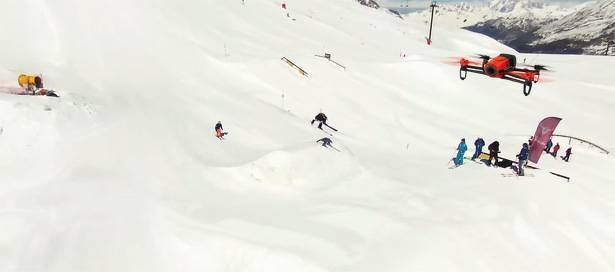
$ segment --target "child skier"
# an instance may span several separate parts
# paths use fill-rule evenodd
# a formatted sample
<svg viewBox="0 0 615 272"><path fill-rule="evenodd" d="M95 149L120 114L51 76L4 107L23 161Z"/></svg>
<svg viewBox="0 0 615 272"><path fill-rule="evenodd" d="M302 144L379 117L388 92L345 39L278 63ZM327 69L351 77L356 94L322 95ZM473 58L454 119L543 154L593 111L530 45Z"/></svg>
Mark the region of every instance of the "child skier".
<svg viewBox="0 0 615 272"><path fill-rule="evenodd" d="M454 160L455 166L459 166L463 164L464 155L467 150L467 146L465 142L465 141L464 137L459 144L457 148L458 152L455 159Z"/></svg>
<svg viewBox="0 0 615 272"><path fill-rule="evenodd" d="M553 150L552 154L555 159L557 156L558 151L560 148L560 146L558 142L553 148Z"/></svg>
<svg viewBox="0 0 615 272"><path fill-rule="evenodd" d="M565 152L565 156L561 158L565 161L568 162L569 160L569 158L571 154L571 147L569 147Z"/></svg>
<svg viewBox="0 0 615 272"><path fill-rule="evenodd" d="M221 123L221 121L218 121L216 125L215 124L215 129L216 137L222 140L225 139L222 137L226 134L223 131L223 127Z"/></svg>

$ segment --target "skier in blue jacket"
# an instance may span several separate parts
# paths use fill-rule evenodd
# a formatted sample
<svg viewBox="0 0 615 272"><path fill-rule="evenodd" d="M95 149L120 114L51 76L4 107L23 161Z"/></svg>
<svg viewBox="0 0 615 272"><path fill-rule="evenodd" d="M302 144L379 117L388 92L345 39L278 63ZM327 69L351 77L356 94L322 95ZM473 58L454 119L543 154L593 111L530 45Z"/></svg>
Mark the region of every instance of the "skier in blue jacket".
<svg viewBox="0 0 615 272"><path fill-rule="evenodd" d="M472 155L472 160L474 160L480 156L482 152L482 149L485 144L484 140L483 139L479 137L480 138L476 139L474 143L475 147L475 152L473 156Z"/></svg>
<svg viewBox="0 0 615 272"><path fill-rule="evenodd" d="M546 142L545 150L549 155L551 152L551 148L553 145L552 139L549 139L547 143Z"/></svg>
<svg viewBox="0 0 615 272"><path fill-rule="evenodd" d="M520 152L517 156L518 160L518 175L520 176L524 176L524 167L527 163L528 156L529 152L529 147L527 143L524 143L522 148Z"/></svg>
<svg viewBox="0 0 615 272"><path fill-rule="evenodd" d="M462 165L463 163L464 155L467 150L467 146L465 142L465 139L461 139L461 141L458 146L457 148L458 152L456 157L454 161L456 166Z"/></svg>

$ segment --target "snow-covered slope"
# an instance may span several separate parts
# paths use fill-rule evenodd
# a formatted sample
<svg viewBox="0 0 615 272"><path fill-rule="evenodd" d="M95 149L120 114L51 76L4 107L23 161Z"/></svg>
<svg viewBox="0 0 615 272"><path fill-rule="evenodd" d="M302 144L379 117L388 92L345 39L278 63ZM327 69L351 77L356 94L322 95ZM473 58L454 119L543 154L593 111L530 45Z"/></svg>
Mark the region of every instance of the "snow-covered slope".
<svg viewBox="0 0 615 272"><path fill-rule="evenodd" d="M612 122L615 83L609 71L615 60L601 57L525 55L519 57L553 66L552 83L538 83L529 97L524 97L516 84L471 75L464 81L458 80L458 68L441 64L445 58L479 52L490 54L515 51L487 37L461 29L435 26L432 46L425 46L426 27L420 23L399 20L382 10L369 9L353 0L289 0L285 11L276 0L218 1L125 0L120 3L67 0L7 0L0 2L0 45L0 89L14 87L18 73L42 73L46 84L63 96L58 98L0 95L0 271L495 271L611 271L615 264L613 157L573 142L573 156L569 164L545 156L529 178L502 178L511 169L492 169L472 162L451 171L446 166L460 138L502 142L502 156L513 157L544 116L558 116L564 118L557 132L582 137L615 150ZM321 109L340 132L330 137L309 125L309 121ZM219 119L230 134L224 142L213 137L213 126ZM280 60L286 56L311 74L306 78ZM315 140L328 136L339 151L320 147ZM313 55L329 52L346 70ZM564 182L547 171L570 175L573 182ZM565 150L568 140L558 139Z"/></svg>

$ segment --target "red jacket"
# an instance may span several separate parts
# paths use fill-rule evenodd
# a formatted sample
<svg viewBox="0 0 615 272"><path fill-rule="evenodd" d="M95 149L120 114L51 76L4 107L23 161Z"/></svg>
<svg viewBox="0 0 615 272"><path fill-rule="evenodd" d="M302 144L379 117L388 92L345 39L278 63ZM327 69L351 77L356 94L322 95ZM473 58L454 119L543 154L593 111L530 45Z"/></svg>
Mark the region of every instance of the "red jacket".
<svg viewBox="0 0 615 272"><path fill-rule="evenodd" d="M559 144L556 144L553 149L553 153L557 153L560 148Z"/></svg>

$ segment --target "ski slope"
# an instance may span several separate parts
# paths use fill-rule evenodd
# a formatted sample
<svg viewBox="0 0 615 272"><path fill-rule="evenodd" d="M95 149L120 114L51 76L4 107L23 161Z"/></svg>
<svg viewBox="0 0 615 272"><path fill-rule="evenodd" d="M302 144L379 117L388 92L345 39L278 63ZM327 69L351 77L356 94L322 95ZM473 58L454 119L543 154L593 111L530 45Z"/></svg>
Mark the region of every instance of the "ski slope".
<svg viewBox="0 0 615 272"><path fill-rule="evenodd" d="M513 158L544 116L564 118L556 132L583 138L614 151L615 80L611 73L615 58L590 56L522 55L530 62L551 65L556 72L548 74L550 82L536 84L529 97L522 96L521 85L471 74L464 82L458 79L458 67L442 64L448 57L516 52L490 38L460 29L435 27L432 46L425 46L426 25L422 22L401 20L381 10L370 9L350 0L287 0L289 17L274 0L220 1L125 0L120 3L67 0L5 0L0 3L0 45L0 89L14 87L19 73L42 73L47 87L56 90L62 98L18 96L0 92L0 271L320 271L611 271L615 269L615 183L613 157L574 142L570 163L544 156L529 178L503 178L511 169L493 169L471 162L451 171L446 165L461 138L467 138L470 157L477 135L489 143L499 139L504 157ZM329 136L308 124L321 109L340 132ZM219 119L229 133L223 142L214 137L213 126ZM306 78L280 60L285 56L310 73ZM328 136L340 153L314 142ZM314 55L327 52L347 70ZM571 183L549 174L548 170L572 177ZM568 140L558 139L564 152Z"/></svg>

